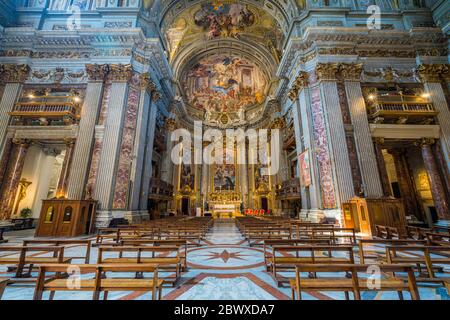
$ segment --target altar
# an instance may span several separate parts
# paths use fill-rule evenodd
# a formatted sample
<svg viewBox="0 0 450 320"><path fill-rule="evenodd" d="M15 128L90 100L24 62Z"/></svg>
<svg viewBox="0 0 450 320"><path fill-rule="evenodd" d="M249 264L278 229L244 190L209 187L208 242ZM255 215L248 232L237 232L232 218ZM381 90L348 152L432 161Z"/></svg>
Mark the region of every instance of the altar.
<svg viewBox="0 0 450 320"><path fill-rule="evenodd" d="M210 209L213 213L213 216L219 218L232 218L237 216L241 216L240 211L242 200L240 194L235 192L217 192L209 195L209 201Z"/></svg>
<svg viewBox="0 0 450 320"><path fill-rule="evenodd" d="M213 208L213 215L214 217L227 218L231 218L235 216L238 211L239 213L239 208L235 207L237 206L233 204L214 204L212 210Z"/></svg>

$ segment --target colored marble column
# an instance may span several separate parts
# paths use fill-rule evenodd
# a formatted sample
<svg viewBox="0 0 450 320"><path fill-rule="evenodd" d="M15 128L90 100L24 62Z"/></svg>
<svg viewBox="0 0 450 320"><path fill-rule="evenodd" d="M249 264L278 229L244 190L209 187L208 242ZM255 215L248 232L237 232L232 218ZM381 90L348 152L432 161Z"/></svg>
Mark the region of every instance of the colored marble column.
<svg viewBox="0 0 450 320"><path fill-rule="evenodd" d="M387 171L384 156L382 151L383 149L384 139L382 138L378 138L375 140L374 147L376 157L381 180L383 189L383 195L387 197L392 196L392 192L388 174Z"/></svg>
<svg viewBox="0 0 450 320"><path fill-rule="evenodd" d="M340 71L345 82L345 86L352 124L354 129L354 135L359 162L360 170L363 179L365 196L369 198L380 198L383 194L383 189L381 181L369 126L366 108L360 84L360 80L362 69L362 64L340 64Z"/></svg>
<svg viewBox="0 0 450 320"><path fill-rule="evenodd" d="M75 143L75 139L67 139L65 142L66 146L66 150L59 179L56 194L57 198L66 198L67 196L67 185L68 179L70 172L73 156L73 152Z"/></svg>
<svg viewBox="0 0 450 320"><path fill-rule="evenodd" d="M339 99L339 95L336 82L336 76L338 69L337 64L323 64L319 63L316 68L316 74L320 84L323 110L325 115L328 134L328 138L330 142L329 147L334 161L331 161L333 168L335 179L335 183L338 189L339 199L338 205L351 199L355 195L352 177L352 172L348 152L345 129Z"/></svg>
<svg viewBox="0 0 450 320"><path fill-rule="evenodd" d="M6 175L1 194L2 195L1 210L1 216L0 220L6 220L10 219L19 186L21 176L26 154L30 144L29 140L14 140L13 142L14 144L10 159L9 164Z"/></svg>
<svg viewBox="0 0 450 320"><path fill-rule="evenodd" d="M98 171L97 180L94 193L94 198L99 201L100 211L110 211L112 207L113 195L114 195L113 188L115 180L115 174L118 161L121 142L121 137L126 108L126 102L128 87L127 83L130 79L132 74L132 70L130 65L110 65L110 69L108 75L108 79L111 83L111 96L106 118L104 130L104 135Z"/></svg>
<svg viewBox="0 0 450 320"><path fill-rule="evenodd" d="M0 158L1 160L5 147L6 134L10 117L9 112L12 111L22 89L22 83L27 79L30 68L26 65L18 65L7 64L3 65L0 65L0 79L6 83L4 87L0 102Z"/></svg>
<svg viewBox="0 0 450 320"><path fill-rule="evenodd" d="M109 69L108 65L87 65L86 69L89 79L86 90L86 94L80 116L80 120L77 140L74 148L71 169L69 175L69 179L67 183L67 197L70 199L82 199L88 174L91 151L93 145L94 139L95 126L97 121L102 97L104 81Z"/></svg>
<svg viewBox="0 0 450 320"><path fill-rule="evenodd" d="M411 179L406 162L403 151L398 149L397 149L387 151L393 156L396 170L397 178L400 190L401 195L405 206L406 214L416 216L420 218L419 213L419 205L416 197L414 188L412 186Z"/></svg>
<svg viewBox="0 0 450 320"><path fill-rule="evenodd" d="M425 168L427 172L430 184L432 195L437 212L440 219L449 220L450 218L449 204L446 198L443 184L437 166L435 158L433 154L431 146L434 142L434 140L428 139L423 139L420 143Z"/></svg>
<svg viewBox="0 0 450 320"><path fill-rule="evenodd" d="M6 175L7 168L9 163L9 157L10 157L13 146L12 138L10 137L6 137L3 151L2 155L0 159L0 190L3 183L4 179ZM0 197L1 199L1 194Z"/></svg>

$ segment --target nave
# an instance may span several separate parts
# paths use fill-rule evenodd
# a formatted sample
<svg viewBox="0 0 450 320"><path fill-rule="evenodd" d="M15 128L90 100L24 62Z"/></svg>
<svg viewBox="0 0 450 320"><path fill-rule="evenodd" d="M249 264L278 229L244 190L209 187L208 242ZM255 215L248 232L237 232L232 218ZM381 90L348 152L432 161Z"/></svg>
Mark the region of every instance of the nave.
<svg viewBox="0 0 450 320"><path fill-rule="evenodd" d="M239 219L214 219L205 235L200 242L188 240L189 245L187 251L187 270L182 272L175 286L163 285L161 297L164 300L291 300L291 289L288 282L278 287L272 272L267 270L264 256L267 254L270 263L270 241L296 241L294 240L279 240L283 237L272 236L272 240L268 239L261 241L257 231L250 231L259 224L252 218L243 218ZM11 284L6 287L2 300L32 300L36 286L32 282L25 284ZM418 283L418 290L421 300L448 300L450 297L446 289L442 285L430 283ZM302 294L303 300L342 300L346 298L344 292L314 291L307 291ZM107 300L151 300L150 293L134 291L109 292ZM63 291L55 293L54 300L92 300L92 292L84 291ZM92 245L89 256L89 264L98 263L98 249L110 246L116 240L107 237L100 239L102 245L98 246L99 237L91 237ZM397 292L361 291L361 300L395 300L399 298ZM8 247L22 245L24 240L34 239L23 231L7 233L6 236L9 240ZM64 257L84 257L86 250L85 246L76 244L66 244L64 250ZM377 260L383 258L388 240L380 240L378 244L369 245L365 250L376 251ZM14 272L7 272L7 266L3 264L0 268L0 279L4 277L14 277ZM361 263L360 247L353 245L355 264ZM280 276L292 279L295 274L292 269L287 272L279 272ZM338 242L346 242L353 235L342 233ZM0 262L7 252L1 250L7 246L3 243L0 247ZM348 257L347 252L336 252L335 257ZM293 252L282 252L282 257L294 257ZM251 219L252 227L245 228L245 219ZM51 256L51 254L39 252L30 256ZM405 257L417 256L416 252L405 252ZM328 272L326 277L337 277L338 273ZM34 278L38 275L35 269L31 275L25 276ZM448 277L448 273L436 274L436 277ZM49 299L49 293L45 292L42 298L45 300ZM406 291L403 297L407 300L412 299ZM316 252L318 256L328 256L325 252ZM159 277L171 276L167 273L160 272ZM308 246L306 239L303 244L297 243L297 246ZM117 278L131 275L118 273ZM276 248L291 248L295 247L283 245ZM79 259L72 259L72 263L80 263ZM297 238L296 232L292 232L292 238ZM112 257L114 253L107 253L106 257ZM122 235L122 240L131 236ZM316 241L321 241L318 236L316 234ZM357 233L358 242L362 241ZM416 277L421 275L416 271ZM342 272L338 275L342 278ZM322 240L327 236L323 235ZM314 245L319 246L318 242Z"/></svg>

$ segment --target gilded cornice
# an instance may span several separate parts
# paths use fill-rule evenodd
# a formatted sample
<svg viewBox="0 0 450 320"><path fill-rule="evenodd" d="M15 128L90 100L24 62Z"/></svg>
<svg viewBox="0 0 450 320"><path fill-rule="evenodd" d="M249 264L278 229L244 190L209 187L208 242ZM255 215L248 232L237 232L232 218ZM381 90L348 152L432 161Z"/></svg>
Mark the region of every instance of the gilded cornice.
<svg viewBox="0 0 450 320"><path fill-rule="evenodd" d="M28 78L30 72L30 68L28 65L24 64L18 64L20 65L12 64L2 64L4 65L0 65L0 78L2 82L7 83L21 83L25 82Z"/></svg>

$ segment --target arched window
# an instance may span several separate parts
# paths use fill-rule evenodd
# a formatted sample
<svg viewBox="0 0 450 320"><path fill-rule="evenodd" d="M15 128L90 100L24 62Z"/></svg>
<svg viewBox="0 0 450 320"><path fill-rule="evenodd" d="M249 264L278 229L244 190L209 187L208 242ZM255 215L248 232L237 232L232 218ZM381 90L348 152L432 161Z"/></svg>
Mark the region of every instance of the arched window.
<svg viewBox="0 0 450 320"><path fill-rule="evenodd" d="M64 211L63 222L66 223L70 223L71 221L73 208L71 206L67 206L69 207L66 207Z"/></svg>
<svg viewBox="0 0 450 320"><path fill-rule="evenodd" d="M53 206L49 206L46 213L44 221L46 223L51 223L53 222L54 212L54 208Z"/></svg>

